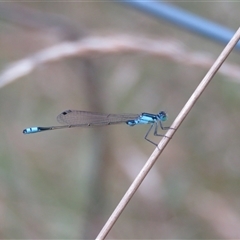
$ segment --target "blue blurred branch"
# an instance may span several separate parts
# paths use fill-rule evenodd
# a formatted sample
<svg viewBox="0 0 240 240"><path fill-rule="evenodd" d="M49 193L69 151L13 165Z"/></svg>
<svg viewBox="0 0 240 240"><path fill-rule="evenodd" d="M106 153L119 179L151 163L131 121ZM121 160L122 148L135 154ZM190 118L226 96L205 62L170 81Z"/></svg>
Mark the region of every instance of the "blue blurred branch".
<svg viewBox="0 0 240 240"><path fill-rule="evenodd" d="M118 2L124 3L135 8L140 10L145 13L147 13L155 17L163 19L176 25L182 28L195 33L211 39L220 43L224 44L228 43L232 36L234 35L235 31L214 22L182 9L169 4L158 2L147 1L129 0L128 1L122 0L118 0ZM238 43L234 49L240 50L240 43Z"/></svg>

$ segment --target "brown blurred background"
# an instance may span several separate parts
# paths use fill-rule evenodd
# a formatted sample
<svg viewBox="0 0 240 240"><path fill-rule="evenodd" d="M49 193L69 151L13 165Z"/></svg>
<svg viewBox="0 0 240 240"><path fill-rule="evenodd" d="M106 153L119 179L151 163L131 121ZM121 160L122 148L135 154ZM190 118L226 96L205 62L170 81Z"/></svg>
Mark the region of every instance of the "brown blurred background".
<svg viewBox="0 0 240 240"><path fill-rule="evenodd" d="M45 132L33 135L23 135L22 130L27 127L57 125L55 117L64 110L73 109L95 111L109 113L134 113L168 111L169 119L164 126L170 125L208 69L207 67L192 66L166 58L138 52L121 53L109 54L92 54L84 57L76 56L41 65L29 74L0 89L0 238L9 239L74 239L89 239L96 236L155 147L143 139L149 126L138 126L131 128L126 125L121 125L92 129L79 128ZM239 109L240 95L240 85L237 80L219 73L215 77L182 125L109 234L108 239L215 239L240 238L240 113ZM65 41L73 41L90 36L121 34L152 39L179 41L191 51L210 55L216 58L223 48L223 46L182 30L115 2L34 2L30 3L0 5L0 58L2 71L11 63L31 55L43 49ZM184 2L174 4L233 29L238 29L240 20L240 4L235 2ZM240 64L240 55L234 51L226 62Z"/></svg>

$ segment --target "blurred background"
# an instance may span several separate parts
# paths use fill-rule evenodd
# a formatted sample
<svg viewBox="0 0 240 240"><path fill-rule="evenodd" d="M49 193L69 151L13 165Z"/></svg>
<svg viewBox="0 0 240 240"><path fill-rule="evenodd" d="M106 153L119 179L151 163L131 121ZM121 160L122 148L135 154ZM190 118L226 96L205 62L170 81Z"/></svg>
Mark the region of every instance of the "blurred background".
<svg viewBox="0 0 240 240"><path fill-rule="evenodd" d="M125 49L118 35L130 36L133 46L143 39L151 41L165 43L169 48L163 47L169 54L156 54L152 51L131 50L101 51L108 44L104 42L94 43L99 50L66 58L62 57L38 65L29 73L2 87L0 92L0 238L11 239L77 239L92 239L96 236L154 149L144 138L149 126L130 127L126 125L117 125L100 128L78 128L53 131L30 135L23 135L22 130L27 127L60 125L56 122L56 116L64 110L71 109L94 111L106 113L139 113L144 112L157 113L164 109L170 117L164 126L170 125L205 74L225 46L191 33L125 5L115 2L39 2L0 5L0 63L1 73L14 62L29 57L38 52L66 41L71 42L102 36L105 40L112 39ZM218 73L185 120L108 235L108 239L171 239L240 238L240 213L240 120L239 102L240 98L240 75L232 76L234 71L232 67L227 71ZM239 27L240 4L236 2L188 2L174 2L177 6L235 30ZM224 64L232 64L239 73L240 54L234 51ZM152 137L157 143L160 139ZM151 49L151 43L145 47Z"/></svg>

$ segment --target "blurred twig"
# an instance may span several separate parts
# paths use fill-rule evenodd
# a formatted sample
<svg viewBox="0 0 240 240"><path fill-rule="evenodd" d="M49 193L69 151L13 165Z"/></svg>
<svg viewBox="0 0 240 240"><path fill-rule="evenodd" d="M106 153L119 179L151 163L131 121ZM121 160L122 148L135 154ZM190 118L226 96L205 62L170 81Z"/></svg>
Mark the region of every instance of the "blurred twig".
<svg viewBox="0 0 240 240"><path fill-rule="evenodd" d="M171 127L167 132L165 137L161 140L158 146L154 151L150 157L125 194L102 229L96 239L104 239L115 223L141 184L157 160L160 155L163 151L174 134L186 117L198 99L212 79L226 59L240 39L240 27L217 59L213 64L210 69L195 90L185 105L176 118Z"/></svg>
<svg viewBox="0 0 240 240"><path fill-rule="evenodd" d="M169 39L150 39L138 36L116 35L110 36L95 36L82 38L81 40L64 42L54 45L56 46L49 47L36 53L9 65L7 68L0 73L0 88L30 73L40 66L40 65L55 61L59 61L65 58L94 56L97 54L109 54L126 53L130 52L135 53L146 53L154 56L167 58L173 61L182 63L183 64L191 66L197 66L206 69L210 68L210 67L214 61L214 57L209 55L209 53L197 52L193 52L189 50L182 44L174 40L170 41ZM219 72L233 79L230 80L240 83L240 67L232 63L226 63Z"/></svg>

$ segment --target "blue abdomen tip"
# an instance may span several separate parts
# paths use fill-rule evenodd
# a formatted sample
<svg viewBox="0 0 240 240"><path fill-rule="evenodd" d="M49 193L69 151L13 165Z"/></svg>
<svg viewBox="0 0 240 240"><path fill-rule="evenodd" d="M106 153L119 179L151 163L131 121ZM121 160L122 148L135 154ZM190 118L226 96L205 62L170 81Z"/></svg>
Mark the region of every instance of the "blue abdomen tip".
<svg viewBox="0 0 240 240"><path fill-rule="evenodd" d="M23 130L23 133L26 134L36 133L40 131L38 127L30 127L32 128L27 128Z"/></svg>

